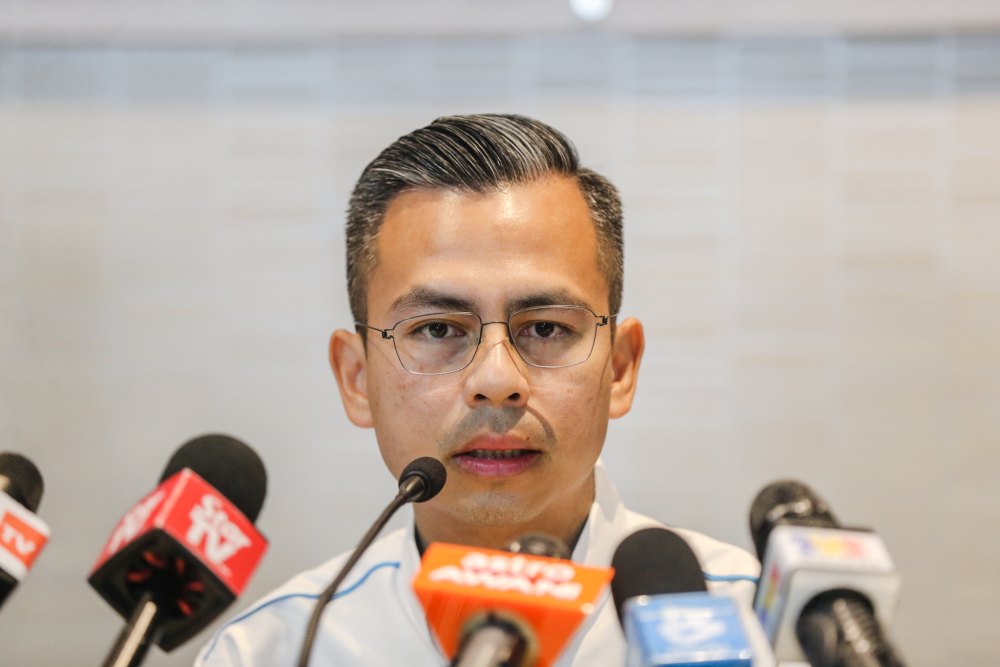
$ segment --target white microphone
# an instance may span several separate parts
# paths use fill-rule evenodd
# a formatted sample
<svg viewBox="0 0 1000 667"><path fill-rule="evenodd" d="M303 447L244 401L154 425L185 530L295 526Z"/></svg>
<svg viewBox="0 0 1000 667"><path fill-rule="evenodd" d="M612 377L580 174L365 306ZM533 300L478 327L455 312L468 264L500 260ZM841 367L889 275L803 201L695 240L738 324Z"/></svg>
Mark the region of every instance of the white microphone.
<svg viewBox="0 0 1000 667"><path fill-rule="evenodd" d="M35 515L44 490L43 480L36 466L27 458L17 453L3 452L0 456L0 607L9 595L26 576L49 538L49 527Z"/></svg>
<svg viewBox="0 0 1000 667"><path fill-rule="evenodd" d="M751 505L750 530L763 567L754 606L762 625L779 661L806 661L814 667L902 667L903 663L883 629L889 625L898 601L901 579L882 540L875 533L865 530L843 528L826 503L808 487L800 482L786 480L773 483L762 490Z"/></svg>

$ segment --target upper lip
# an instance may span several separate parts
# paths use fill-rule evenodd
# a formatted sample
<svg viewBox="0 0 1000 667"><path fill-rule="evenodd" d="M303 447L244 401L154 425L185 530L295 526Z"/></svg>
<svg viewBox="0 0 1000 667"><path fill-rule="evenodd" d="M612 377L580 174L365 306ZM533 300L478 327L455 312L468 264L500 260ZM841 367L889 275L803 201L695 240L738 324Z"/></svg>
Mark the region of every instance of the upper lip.
<svg viewBox="0 0 1000 667"><path fill-rule="evenodd" d="M490 435L482 435L474 438L466 443L453 453L453 457L459 455L474 451L486 451L533 450L537 450L537 447L531 447L528 442L518 437L506 435L502 436Z"/></svg>

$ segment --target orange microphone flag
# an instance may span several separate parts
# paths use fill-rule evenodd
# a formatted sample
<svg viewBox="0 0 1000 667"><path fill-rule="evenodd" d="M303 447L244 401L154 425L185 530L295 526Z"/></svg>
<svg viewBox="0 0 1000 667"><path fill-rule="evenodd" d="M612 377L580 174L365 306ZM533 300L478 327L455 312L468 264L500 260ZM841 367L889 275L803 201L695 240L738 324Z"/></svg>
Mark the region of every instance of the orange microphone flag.
<svg viewBox="0 0 1000 667"><path fill-rule="evenodd" d="M502 613L517 620L529 633L537 651L536 667L547 667L553 664L587 616L592 613L613 576L613 569L585 566L566 560L434 542L425 550L420 570L411 584L443 649L449 657L454 657L459 648L465 626L470 620L485 613Z"/></svg>

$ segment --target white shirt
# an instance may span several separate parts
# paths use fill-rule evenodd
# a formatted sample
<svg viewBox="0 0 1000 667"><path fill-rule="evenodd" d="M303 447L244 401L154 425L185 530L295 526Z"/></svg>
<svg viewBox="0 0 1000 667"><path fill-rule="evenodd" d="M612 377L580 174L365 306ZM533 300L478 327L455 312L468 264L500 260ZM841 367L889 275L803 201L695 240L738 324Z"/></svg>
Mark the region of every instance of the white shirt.
<svg viewBox="0 0 1000 667"><path fill-rule="evenodd" d="M436 667L450 664L431 633L422 608L410 586L420 565L412 520L406 528L399 529L376 541L355 566L335 598L324 611L309 665L316 667L339 667L405 665ZM199 654L195 667L267 667L295 664L316 597L331 582L348 556L347 552L297 576L221 627ZM573 552L572 561L607 568L620 541L637 530L662 524L626 509L600 461L595 469L596 493L590 514ZM748 552L692 531L672 529L684 537L700 560L710 592L726 592L750 608L760 564ZM587 667L624 665L626 647L613 602L607 590L592 615L586 619L554 667Z"/></svg>

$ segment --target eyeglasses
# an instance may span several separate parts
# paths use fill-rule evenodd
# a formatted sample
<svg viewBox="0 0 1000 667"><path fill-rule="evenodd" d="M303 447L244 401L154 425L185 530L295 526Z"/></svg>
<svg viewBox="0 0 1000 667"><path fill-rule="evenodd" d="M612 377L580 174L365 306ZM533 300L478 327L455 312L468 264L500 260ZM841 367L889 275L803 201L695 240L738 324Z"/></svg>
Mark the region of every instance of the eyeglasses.
<svg viewBox="0 0 1000 667"><path fill-rule="evenodd" d="M563 368L583 363L590 358L595 342L598 328L608 325L615 315L597 315L584 306L554 305L523 309L510 314L506 321L483 322L477 314L469 312L450 312L426 314L404 319L387 330L356 322L355 327L370 329L381 334L382 339L391 339L402 368L416 375L438 375L460 371L470 365L478 349L485 326L492 324L506 325L508 339L524 362L538 368Z"/></svg>

